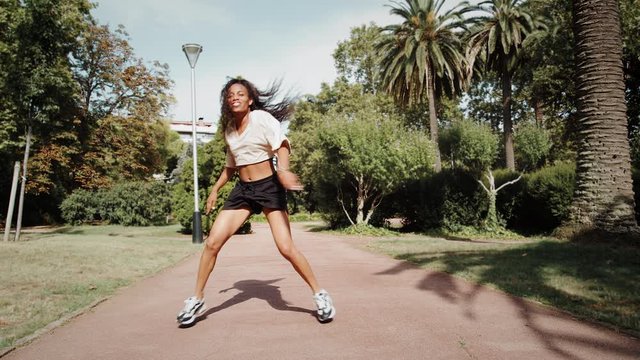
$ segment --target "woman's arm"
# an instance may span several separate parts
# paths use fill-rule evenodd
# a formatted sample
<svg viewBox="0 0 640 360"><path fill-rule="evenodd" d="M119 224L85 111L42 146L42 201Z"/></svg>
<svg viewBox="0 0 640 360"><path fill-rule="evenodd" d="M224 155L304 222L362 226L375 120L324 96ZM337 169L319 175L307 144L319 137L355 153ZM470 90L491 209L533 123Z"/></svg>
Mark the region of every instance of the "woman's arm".
<svg viewBox="0 0 640 360"><path fill-rule="evenodd" d="M284 140L280 148L276 151L277 157L277 172L278 178L281 184L288 190L297 190L295 191L303 190L303 186L300 182L298 178L294 173L290 171L290 165L289 158L290 154L289 145L287 140Z"/></svg>
<svg viewBox="0 0 640 360"><path fill-rule="evenodd" d="M206 203L206 209L205 214L209 214L214 207L215 209L215 204L217 200L217 194L221 187L225 185L232 177L236 171L236 168L225 167L221 173L217 181L213 186Z"/></svg>
<svg viewBox="0 0 640 360"><path fill-rule="evenodd" d="M276 150L277 160L278 158L277 165L277 171L289 171L290 164L289 160L290 154L290 149L289 145L288 140L283 140L281 146Z"/></svg>

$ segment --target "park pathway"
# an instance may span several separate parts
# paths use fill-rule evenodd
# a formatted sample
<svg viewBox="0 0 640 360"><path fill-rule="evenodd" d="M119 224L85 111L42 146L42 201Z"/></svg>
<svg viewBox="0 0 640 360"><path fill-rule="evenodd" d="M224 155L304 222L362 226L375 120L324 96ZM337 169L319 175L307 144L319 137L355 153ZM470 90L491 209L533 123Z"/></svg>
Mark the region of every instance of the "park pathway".
<svg viewBox="0 0 640 360"><path fill-rule="evenodd" d="M536 359L640 359L640 341L636 339L511 296L440 273L422 270L403 262L362 250L365 239L340 237L307 231L303 224L293 224L294 239L311 263L322 285L332 293L337 309L336 321L326 324L315 322L310 291L286 261L278 254L266 224L253 223L254 234L234 236L226 245L206 290L208 310L200 321L190 328L181 329L176 326L175 315L193 288L198 256L193 256L174 267L120 291L113 297L30 343L7 354L2 360L32 359L88 359L156 360L165 359L296 359Z"/></svg>

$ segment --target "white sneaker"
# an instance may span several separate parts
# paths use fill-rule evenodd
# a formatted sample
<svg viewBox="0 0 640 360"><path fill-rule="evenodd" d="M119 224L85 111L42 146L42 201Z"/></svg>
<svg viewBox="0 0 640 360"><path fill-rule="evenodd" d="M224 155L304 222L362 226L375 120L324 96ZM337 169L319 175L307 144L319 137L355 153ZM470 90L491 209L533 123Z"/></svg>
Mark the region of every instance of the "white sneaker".
<svg viewBox="0 0 640 360"><path fill-rule="evenodd" d="M317 309L317 317L320 322L323 323L331 321L334 318L336 311L331 298L327 291L323 289L314 295L314 299Z"/></svg>
<svg viewBox="0 0 640 360"><path fill-rule="evenodd" d="M197 299L194 295L184 301L185 305L178 315L176 320L182 325L188 325L194 322L197 316L203 313L205 309L205 304L203 299Z"/></svg>

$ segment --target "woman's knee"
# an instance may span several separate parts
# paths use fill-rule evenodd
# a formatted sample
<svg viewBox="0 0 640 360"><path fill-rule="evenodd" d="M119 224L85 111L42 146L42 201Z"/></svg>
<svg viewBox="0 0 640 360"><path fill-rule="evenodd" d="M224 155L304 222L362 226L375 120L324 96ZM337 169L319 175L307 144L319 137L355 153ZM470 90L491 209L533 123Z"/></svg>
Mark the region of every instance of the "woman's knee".
<svg viewBox="0 0 640 360"><path fill-rule="evenodd" d="M298 253L297 249L294 245L290 244L292 245L282 245L278 246L278 249L281 255L288 260L290 260L296 257Z"/></svg>
<svg viewBox="0 0 640 360"><path fill-rule="evenodd" d="M206 238L205 243L205 250L212 252L213 252L214 255L217 255L221 249L224 243L224 239L220 237L217 237L211 234Z"/></svg>

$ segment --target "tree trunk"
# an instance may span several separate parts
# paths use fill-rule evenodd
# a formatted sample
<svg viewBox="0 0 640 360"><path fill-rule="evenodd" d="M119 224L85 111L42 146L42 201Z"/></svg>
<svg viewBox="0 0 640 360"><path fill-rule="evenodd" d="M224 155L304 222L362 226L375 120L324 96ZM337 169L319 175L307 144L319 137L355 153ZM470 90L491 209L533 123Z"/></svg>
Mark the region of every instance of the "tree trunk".
<svg viewBox="0 0 640 360"><path fill-rule="evenodd" d="M500 228L501 226L498 220L498 214L496 205L497 201L497 195L499 191L505 187L513 184L517 182L522 178L522 174L515 179L504 183L500 187L496 188L495 183L495 178L492 173L491 169L487 169L487 173L485 175L489 184L488 189L480 179L477 180L487 194L489 198L489 205L486 217L484 223L485 228L491 230L495 230Z"/></svg>
<svg viewBox="0 0 640 360"><path fill-rule="evenodd" d="M12 221L14 210L15 200L20 172L20 162L16 160L14 167L13 178L11 190L9 203L6 217L5 232L3 237L3 241L8 241L9 239Z"/></svg>
<svg viewBox="0 0 640 360"><path fill-rule="evenodd" d="M489 194L489 206L487 214L485 221L485 225L486 229L491 230L495 230L499 228L499 224L498 219L496 205L497 199L497 195L494 191Z"/></svg>
<svg viewBox="0 0 640 360"><path fill-rule="evenodd" d="M638 229L635 217L629 148L622 62L622 46L618 0L573 0L573 11L577 72L576 83L578 106L579 141L577 154L576 187L570 217L570 221L582 230L600 230L617 233Z"/></svg>
<svg viewBox="0 0 640 360"><path fill-rule="evenodd" d="M366 197L366 191L364 188L364 176L360 175L358 176L357 193L357 205L356 224L362 224L364 221L364 212Z"/></svg>
<svg viewBox="0 0 640 360"><path fill-rule="evenodd" d="M478 181L486 192L489 198L489 204L487 214L484 223L485 228L491 230L496 230L499 226L498 220L496 203L498 190L496 190L495 183L495 179L490 168L485 175L489 184L489 188L485 187L481 180Z"/></svg>
<svg viewBox="0 0 640 360"><path fill-rule="evenodd" d="M513 130L511 114L511 102L512 98L511 83L511 74L507 66L507 62L503 60L502 71L502 85L503 107L504 144L505 148L505 154L506 166L510 171L515 171L515 163L513 143Z"/></svg>
<svg viewBox="0 0 640 360"><path fill-rule="evenodd" d="M355 224L360 224L364 223L364 199L359 193L357 200L357 212Z"/></svg>
<svg viewBox="0 0 640 360"><path fill-rule="evenodd" d="M27 167L29 156L31 140L32 132L32 128L33 127L29 126L26 138L26 142L25 149L23 165L22 178L20 193L19 198L19 204L18 211L16 227L15 242L20 240L22 224L22 220L24 208L24 198L26 186L27 176Z"/></svg>
<svg viewBox="0 0 640 360"><path fill-rule="evenodd" d="M534 111L536 124L540 127L543 127L544 125L543 108L543 104L540 98L536 96L534 96L533 101L532 100Z"/></svg>
<svg viewBox="0 0 640 360"><path fill-rule="evenodd" d="M439 148L439 143L438 124L435 103L434 76L433 78L431 70L428 70L427 86L429 115L430 133L431 140L433 144L435 152L435 158L434 169L437 173L441 171L441 158Z"/></svg>

